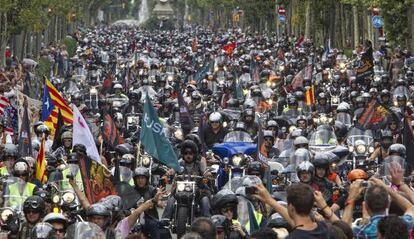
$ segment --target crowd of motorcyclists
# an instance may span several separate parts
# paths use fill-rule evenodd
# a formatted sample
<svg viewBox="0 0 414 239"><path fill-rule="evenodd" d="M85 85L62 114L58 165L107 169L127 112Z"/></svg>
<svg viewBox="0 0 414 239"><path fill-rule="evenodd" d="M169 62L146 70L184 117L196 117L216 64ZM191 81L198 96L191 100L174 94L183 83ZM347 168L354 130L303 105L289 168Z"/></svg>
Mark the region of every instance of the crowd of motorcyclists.
<svg viewBox="0 0 414 239"><path fill-rule="evenodd" d="M244 33L234 29L216 32L199 27L176 31L149 32L130 27L100 26L72 36L77 42L76 54L70 58L64 47L42 50L42 57L53 59L54 70L51 81L69 103L77 106L87 121L101 155L101 161L116 180L130 190L128 197L123 194L108 196L91 205L86 196L79 165L82 158L87 157L87 148L81 144L72 145L73 133L70 125L63 126L58 135L61 145L55 148L50 128L40 121L33 124L33 155L20 157L16 138L4 132L5 118L0 125L2 150L0 171L2 186L0 217L0 238L171 238L174 233L180 238L408 238L411 233L414 197L411 183L410 142L407 138L414 126L412 102L414 91L413 56L399 48L393 48L382 38L376 47L368 40L347 56L342 50L316 46L310 39L300 41L297 37ZM145 95L150 97L183 170L179 172L164 165L147 153L139 141ZM11 57L1 79L9 75L14 79L0 85L4 96L12 98L14 89L21 89L24 84L18 70L31 71L28 67ZM48 182L43 183L36 179L36 159L43 138L45 142ZM110 115L118 132L124 143L114 145L105 141L102 130L106 115ZM364 57L371 54L373 67L364 77L358 71L366 62ZM192 122L182 122L183 107L187 107ZM236 47L229 52L223 49L233 42ZM403 217L385 216L385 209L395 214ZM397 191L403 192L406 198L401 198ZM205 231L213 230L213 237ZM178 103L181 96L185 104ZM392 237L391 229L398 237Z"/></svg>

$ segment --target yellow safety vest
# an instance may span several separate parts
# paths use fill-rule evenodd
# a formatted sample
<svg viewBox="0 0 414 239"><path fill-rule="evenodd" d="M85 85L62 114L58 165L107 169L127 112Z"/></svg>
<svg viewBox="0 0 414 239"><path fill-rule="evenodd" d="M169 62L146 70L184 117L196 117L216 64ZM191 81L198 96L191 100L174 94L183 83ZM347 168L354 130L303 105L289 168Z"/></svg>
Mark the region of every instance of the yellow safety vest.
<svg viewBox="0 0 414 239"><path fill-rule="evenodd" d="M257 222L260 227L261 222L263 218L263 216L260 212L254 211L254 215ZM250 232L250 221L247 222L245 227L248 232Z"/></svg>
<svg viewBox="0 0 414 239"><path fill-rule="evenodd" d="M134 186L135 186L135 184L133 178L132 176L128 182L129 185ZM124 180L122 175L121 173L120 178L121 182L126 182L126 180Z"/></svg>
<svg viewBox="0 0 414 239"><path fill-rule="evenodd" d="M66 176L70 174L70 170L67 168L62 171L62 173L63 179L61 187L62 190L71 190L73 189L71 185L70 185L68 180ZM80 190L83 191L83 183L82 176L80 172L80 170L79 169L75 176L75 178L74 178Z"/></svg>
<svg viewBox="0 0 414 239"><path fill-rule="evenodd" d="M6 176L10 175L6 166L4 166L0 168L0 176Z"/></svg>
<svg viewBox="0 0 414 239"><path fill-rule="evenodd" d="M16 183L15 183L8 185L9 196L8 205L12 207L17 208L21 206L26 198L33 195L33 190L35 189L36 185L29 182L27 183L26 183L25 187L21 195L18 187Z"/></svg>

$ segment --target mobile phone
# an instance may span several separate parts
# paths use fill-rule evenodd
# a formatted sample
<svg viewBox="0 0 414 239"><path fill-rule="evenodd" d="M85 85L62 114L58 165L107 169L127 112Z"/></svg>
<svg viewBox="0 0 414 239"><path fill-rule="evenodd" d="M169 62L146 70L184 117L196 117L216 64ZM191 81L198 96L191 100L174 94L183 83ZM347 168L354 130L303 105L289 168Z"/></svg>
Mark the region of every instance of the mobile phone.
<svg viewBox="0 0 414 239"><path fill-rule="evenodd" d="M158 186L160 187L164 187L165 188L166 187L166 183L164 178L160 178L159 181Z"/></svg>

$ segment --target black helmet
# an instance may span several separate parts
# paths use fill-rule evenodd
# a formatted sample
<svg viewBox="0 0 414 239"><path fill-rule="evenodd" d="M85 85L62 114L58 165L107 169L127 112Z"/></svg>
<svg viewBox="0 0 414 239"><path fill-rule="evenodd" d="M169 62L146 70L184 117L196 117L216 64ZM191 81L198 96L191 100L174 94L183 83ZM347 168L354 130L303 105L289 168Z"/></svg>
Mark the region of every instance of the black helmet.
<svg viewBox="0 0 414 239"><path fill-rule="evenodd" d="M181 152L182 154L185 150L186 149L191 149L191 150L195 156L196 155L198 154L198 147L194 141L190 140L186 139L188 140L184 140L181 144Z"/></svg>
<svg viewBox="0 0 414 239"><path fill-rule="evenodd" d="M50 153L46 153L45 156L46 162L47 160L47 165L50 166L48 165L52 166L56 166L57 162L57 158L53 155L55 154Z"/></svg>
<svg viewBox="0 0 414 239"><path fill-rule="evenodd" d="M233 98L227 101L227 103L228 107L231 108L239 108L240 105L239 100Z"/></svg>
<svg viewBox="0 0 414 239"><path fill-rule="evenodd" d="M401 94L400 94L396 96L396 100L399 101L406 101L407 99L407 97L405 95Z"/></svg>
<svg viewBox="0 0 414 239"><path fill-rule="evenodd" d="M73 164L77 164L79 162L79 158L77 154L75 153L70 153L67 158L67 163Z"/></svg>
<svg viewBox="0 0 414 239"><path fill-rule="evenodd" d="M390 91L386 89L383 89L380 94L381 97L387 96L390 97L391 95Z"/></svg>
<svg viewBox="0 0 414 239"><path fill-rule="evenodd" d="M392 144L389 148L388 152L390 156L395 155L397 155L403 158L407 157L406 156L406 147L402 144Z"/></svg>
<svg viewBox="0 0 414 239"><path fill-rule="evenodd" d="M197 134L193 133L186 135L184 140L190 140L194 142L197 146L197 147L199 150L202 146L202 142L200 138Z"/></svg>
<svg viewBox="0 0 414 239"><path fill-rule="evenodd" d="M302 162L297 166L296 170L298 177L303 172L308 172L313 176L315 172L315 168L312 163L311 163L308 161L304 161Z"/></svg>
<svg viewBox="0 0 414 239"><path fill-rule="evenodd" d="M312 162L315 168L328 168L330 163L328 155L324 153L316 153Z"/></svg>
<svg viewBox="0 0 414 239"><path fill-rule="evenodd" d="M218 210L228 207L236 207L238 203L238 199L236 195L231 191L227 189L224 189L220 191L213 197L212 202L213 209Z"/></svg>
<svg viewBox="0 0 414 239"><path fill-rule="evenodd" d="M80 144L75 144L73 147L73 152L79 153L86 154L87 150L85 146L86 145Z"/></svg>
<svg viewBox="0 0 414 239"><path fill-rule="evenodd" d="M318 94L318 100L323 99L327 100L325 99L327 99L327 95L323 92L322 92Z"/></svg>
<svg viewBox="0 0 414 239"><path fill-rule="evenodd" d="M53 239L57 238L56 232L51 224L50 224L46 222L40 222L42 223L37 223L32 229L30 238L33 239Z"/></svg>
<svg viewBox="0 0 414 239"><path fill-rule="evenodd" d="M335 129L335 134L337 137L338 138L343 138L347 135L348 129L347 131L347 126L343 123L341 121L337 121L336 119L334 127Z"/></svg>
<svg viewBox="0 0 414 239"><path fill-rule="evenodd" d="M148 168L142 167L137 167L134 171L133 177L143 176L147 177L148 180L149 177L149 172Z"/></svg>
<svg viewBox="0 0 414 239"><path fill-rule="evenodd" d="M120 144L115 147L115 149L116 153L117 153L122 156L122 155L131 153L131 152L133 148L131 145L124 143L125 144Z"/></svg>
<svg viewBox="0 0 414 239"><path fill-rule="evenodd" d="M37 212L42 214L45 210L45 203L43 199L39 196L30 196L24 201L23 205L23 209L24 213L26 213L30 210Z"/></svg>

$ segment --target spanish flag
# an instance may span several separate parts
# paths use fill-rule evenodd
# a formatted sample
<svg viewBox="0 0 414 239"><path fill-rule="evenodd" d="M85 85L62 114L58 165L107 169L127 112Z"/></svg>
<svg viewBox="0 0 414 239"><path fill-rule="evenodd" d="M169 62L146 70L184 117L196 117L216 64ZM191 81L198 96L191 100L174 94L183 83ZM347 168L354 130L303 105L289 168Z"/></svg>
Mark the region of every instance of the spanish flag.
<svg viewBox="0 0 414 239"><path fill-rule="evenodd" d="M61 113L65 124L72 124L73 118L73 114L72 110L57 90L50 81L46 79L45 82L43 101L42 108L42 121L44 121L45 125L49 127L52 137L55 133L58 119L59 109Z"/></svg>
<svg viewBox="0 0 414 239"><path fill-rule="evenodd" d="M311 88L307 90L306 89L305 96L305 102L307 106L310 106L315 104L315 99L314 95L315 95L314 85L312 84Z"/></svg>
<svg viewBox="0 0 414 239"><path fill-rule="evenodd" d="M46 183L47 181L46 168L45 151L44 146L45 148L45 141L43 138L42 140L37 158L36 169L36 179L43 183Z"/></svg>

